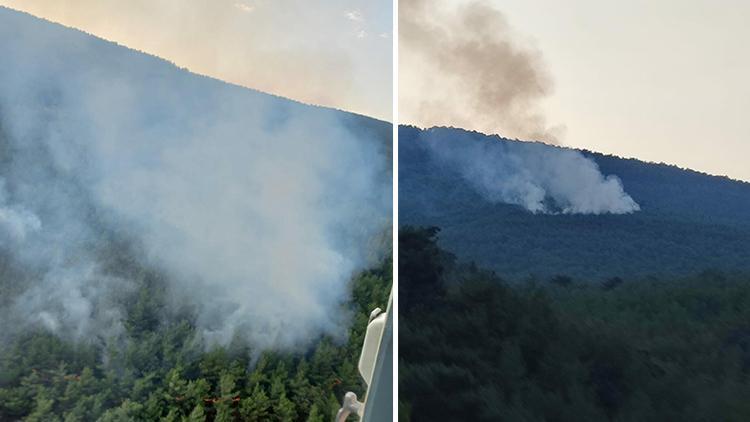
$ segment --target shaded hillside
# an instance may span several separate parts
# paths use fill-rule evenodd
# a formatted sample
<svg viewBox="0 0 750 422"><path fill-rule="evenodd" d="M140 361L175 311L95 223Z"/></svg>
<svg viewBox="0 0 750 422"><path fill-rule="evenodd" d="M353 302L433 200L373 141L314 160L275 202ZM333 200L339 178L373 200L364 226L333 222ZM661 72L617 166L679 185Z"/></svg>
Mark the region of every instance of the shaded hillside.
<svg viewBox="0 0 750 422"><path fill-rule="evenodd" d="M750 416L747 397L750 392L750 285L748 276L729 276L708 272L692 277L599 283L507 283L492 272L458 262L435 244L436 230L405 228L399 231L399 305L400 315L399 421L554 421L558 422L601 421L746 421Z"/></svg>
<svg viewBox="0 0 750 422"><path fill-rule="evenodd" d="M750 184L669 166L587 152L582 154L595 160L604 175L617 175L625 190L640 206L641 210L630 214L533 214L519 206L488 201L454 169L440 164L423 145L426 138L437 137L454 144L465 142L517 142L458 129L441 128L424 131L411 127L399 127L399 216L401 224L441 227L441 245L465 260L472 260L513 280L521 280L530 276L547 277L557 274L596 280L611 276L634 277L653 275L688 275L710 268L729 271L750 269Z"/></svg>

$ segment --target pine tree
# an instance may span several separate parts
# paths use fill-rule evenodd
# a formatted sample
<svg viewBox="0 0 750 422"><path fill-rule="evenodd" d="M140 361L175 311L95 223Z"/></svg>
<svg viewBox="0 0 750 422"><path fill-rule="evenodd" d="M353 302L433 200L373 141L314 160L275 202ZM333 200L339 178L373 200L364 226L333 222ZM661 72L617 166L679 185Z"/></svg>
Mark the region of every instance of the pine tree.
<svg viewBox="0 0 750 422"><path fill-rule="evenodd" d="M255 385L250 396L241 401L240 412L243 419L252 422L268 421L270 415L269 412L271 405L270 399L260 385Z"/></svg>
<svg viewBox="0 0 750 422"><path fill-rule="evenodd" d="M59 421L58 415L56 416L53 408L55 403L53 399L48 397L42 391L37 397L35 401L36 406L33 411L25 420L31 422L52 422Z"/></svg>
<svg viewBox="0 0 750 422"><path fill-rule="evenodd" d="M235 390L236 383L234 377L231 373L223 373L220 379L220 399L216 406L217 411L216 422L229 422L234 420L233 400L237 393Z"/></svg>
<svg viewBox="0 0 750 422"><path fill-rule="evenodd" d="M287 398L284 393L279 399L278 403L275 407L275 412L278 417L278 420L283 422L294 421L297 415L296 407L292 401Z"/></svg>
<svg viewBox="0 0 750 422"><path fill-rule="evenodd" d="M307 422L325 422L326 420L324 416L320 411L318 408L317 404L313 404L311 408L310 407L310 412L306 421Z"/></svg>
<svg viewBox="0 0 750 422"><path fill-rule="evenodd" d="M204 407L202 403L198 403L194 408L187 419L190 422L205 422L206 418Z"/></svg>

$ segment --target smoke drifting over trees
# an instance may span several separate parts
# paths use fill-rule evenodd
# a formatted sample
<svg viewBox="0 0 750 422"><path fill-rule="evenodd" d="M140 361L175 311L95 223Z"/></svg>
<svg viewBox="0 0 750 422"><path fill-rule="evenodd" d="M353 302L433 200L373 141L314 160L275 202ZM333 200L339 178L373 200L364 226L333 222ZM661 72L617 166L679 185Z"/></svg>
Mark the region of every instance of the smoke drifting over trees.
<svg viewBox="0 0 750 422"><path fill-rule="evenodd" d="M564 128L550 126L537 104L552 91L552 83L545 69L539 52L517 40L504 15L484 1L471 1L449 8L424 0L407 0L400 2L399 17L399 89L399 109L402 121L424 127L449 125L479 130L483 132L556 143Z"/></svg>
<svg viewBox="0 0 750 422"><path fill-rule="evenodd" d="M595 214L624 214L638 211L641 207L625 192L619 177L612 175L603 175L595 162L576 151L538 143L503 141L497 138L475 139L470 132L440 128L434 128L421 133L419 140L421 145L443 166L459 174L490 203L507 203L519 205L534 213Z"/></svg>
<svg viewBox="0 0 750 422"><path fill-rule="evenodd" d="M403 121L424 127L453 126L548 143L557 143L563 128L550 126L540 109L539 102L552 91L552 82L545 69L539 52L518 40L503 14L484 1L462 1L448 6L420 0L408 0L400 3L399 108ZM518 204L535 213L623 214L639 210L638 204L625 192L617 176L603 176L595 163L578 152L531 144L470 142L458 132L449 134L438 129L425 131L422 137L429 151L445 165L455 170L489 201ZM453 137L461 142L438 142L438 137Z"/></svg>
<svg viewBox="0 0 750 422"><path fill-rule="evenodd" d="M343 318L335 307L345 298L348 279L369 263L367 244L390 223L391 191L387 148L381 140L362 131L353 133L340 113L305 106L189 74L157 58L129 51L98 39L0 7L0 163L0 253L11 258L12 266L26 269L24 277L16 278L15 294L3 301L4 329L42 326L65 336L81 338L116 336L124 328L119 299L134 288L130 277L110 270L112 252L164 277L176 312L184 308L196 313L198 330L206 343L227 344L239 335L259 348L291 348L304 345L321 334L341 334Z"/></svg>

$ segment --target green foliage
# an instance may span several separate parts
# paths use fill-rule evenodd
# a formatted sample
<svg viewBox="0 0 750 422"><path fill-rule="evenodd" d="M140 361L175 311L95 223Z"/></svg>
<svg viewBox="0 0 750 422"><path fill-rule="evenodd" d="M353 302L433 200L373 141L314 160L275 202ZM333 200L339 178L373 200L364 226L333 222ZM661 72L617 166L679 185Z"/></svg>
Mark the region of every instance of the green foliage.
<svg viewBox="0 0 750 422"><path fill-rule="evenodd" d="M189 422L196 422L203 421L206 419L206 415L204 407L205 406L201 403L197 403L199 404L196 404L193 410L188 417Z"/></svg>
<svg viewBox="0 0 750 422"><path fill-rule="evenodd" d="M564 282L508 284L494 274L468 265L446 264L436 246L435 231L421 231L422 240L405 247L422 247L422 251L408 250L400 243L400 268L424 271L427 262L447 269L437 281L443 292L400 317L400 421L468 420L491 421L750 421L750 306L750 276L730 276L708 271L689 278L621 280L604 283L586 283L571 279ZM400 273L400 289L411 289L404 285L414 274ZM416 257L421 263L409 262Z"/></svg>
<svg viewBox="0 0 750 422"><path fill-rule="evenodd" d="M130 303L124 305L128 312L125 319L126 338L118 338L118 347L97 346L95 342L74 343L42 331L29 332L0 347L0 420L125 422L134 420L197 421L331 421L345 392L350 390L362 396L364 386L356 369L369 313L373 308L386 306L390 290L391 262L387 259L377 268L358 275L351 283L351 298L339 311L353 316L347 340L343 342L322 336L306 353L255 352L247 349L215 347L205 351L195 346L196 333L189 318L165 315L164 297L158 277L148 275ZM0 274L0 286L12 285L12 281L1 279L11 273Z"/></svg>
<svg viewBox="0 0 750 422"><path fill-rule="evenodd" d="M253 389L252 393L249 396L248 400L244 400L241 405L241 414L244 420L251 421L261 421L268 420L271 407L271 402L265 391L257 384Z"/></svg>
<svg viewBox="0 0 750 422"><path fill-rule="evenodd" d="M450 261L451 257L440 250L435 242L439 229L435 227L425 228L415 228L407 226L401 229L399 233L399 244L401 249L399 275L406 278L399 286L400 309L404 312L409 312L414 308L434 300L434 298L444 293L440 281L445 269L446 263Z"/></svg>
<svg viewBox="0 0 750 422"><path fill-rule="evenodd" d="M322 414L315 403L311 408L310 412L306 421L307 422L326 422L326 420L323 414L323 412Z"/></svg>

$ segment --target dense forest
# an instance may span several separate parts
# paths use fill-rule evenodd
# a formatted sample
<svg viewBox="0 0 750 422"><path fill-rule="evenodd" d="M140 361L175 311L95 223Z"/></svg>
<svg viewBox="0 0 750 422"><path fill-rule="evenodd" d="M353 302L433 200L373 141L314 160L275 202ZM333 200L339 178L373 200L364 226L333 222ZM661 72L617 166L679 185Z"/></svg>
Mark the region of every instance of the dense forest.
<svg viewBox="0 0 750 422"><path fill-rule="evenodd" d="M351 326L345 341L323 337L305 353L257 352L240 342L228 347L207 348L199 340L190 315L165 320L164 291L157 278L145 276L126 307L127 338L72 342L45 331L26 332L0 347L0 421L22 420L43 422L160 420L175 421L331 421L345 392L353 391L362 397L364 392L357 366L369 314L376 306L385 309L390 291L392 261L388 259L377 268L360 274L351 283L351 300L337 311L351 314ZM7 266L2 269L0 285L5 295L13 285Z"/></svg>
<svg viewBox="0 0 750 422"><path fill-rule="evenodd" d="M440 246L497 273L512 282L535 278L549 278L561 272L578 279L598 279L617 276L629 278L656 275L667 278L690 276L707 268L716 268L729 271L750 271L750 183L709 175L664 164L650 163L580 150L582 155L593 160L605 176L614 175L620 179L625 190L640 206L640 211L630 214L534 214L517 205L489 201L481 195L456 171L436 161L423 146L426 140L442 142L447 145L479 143L494 143L501 149L521 142L453 128L436 128L425 130L401 125L399 133L399 217L401 224L441 226ZM566 148L547 146L545 151L574 151Z"/></svg>
<svg viewBox="0 0 750 422"><path fill-rule="evenodd" d="M472 263L464 263L438 246L439 229L402 227L399 237L399 295L400 311L399 412L401 421L750 421L750 290L750 275L706 270L687 277L634 279L623 277L581 280L562 274L526 283L509 283L493 272L481 269Z"/></svg>

